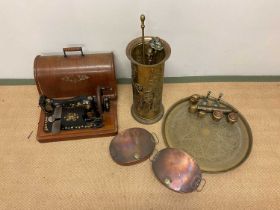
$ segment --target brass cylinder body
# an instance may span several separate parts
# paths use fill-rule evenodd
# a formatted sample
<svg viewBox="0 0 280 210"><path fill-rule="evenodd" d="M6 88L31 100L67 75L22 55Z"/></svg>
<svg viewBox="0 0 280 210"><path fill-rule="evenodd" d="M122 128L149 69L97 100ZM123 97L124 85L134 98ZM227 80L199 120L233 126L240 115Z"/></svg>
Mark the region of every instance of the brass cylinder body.
<svg viewBox="0 0 280 210"><path fill-rule="evenodd" d="M131 41L128 45L126 49L126 54L131 62L132 76L133 104L131 110L132 115L138 122L146 124L151 124L156 122L160 120L163 116L164 110L162 103L162 96L164 73L164 68L165 62L170 55L171 51L170 47L167 42L161 39L163 50L156 53L153 57L153 61L149 60L149 55L146 51L144 60L143 57L143 53L142 36ZM153 38L149 36L145 36L145 49L149 50L149 41Z"/></svg>

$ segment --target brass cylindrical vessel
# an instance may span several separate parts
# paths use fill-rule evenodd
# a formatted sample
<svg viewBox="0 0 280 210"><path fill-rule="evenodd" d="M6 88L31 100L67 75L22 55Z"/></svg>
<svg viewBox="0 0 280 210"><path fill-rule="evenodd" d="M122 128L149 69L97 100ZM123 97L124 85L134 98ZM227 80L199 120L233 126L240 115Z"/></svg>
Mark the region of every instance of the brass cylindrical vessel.
<svg viewBox="0 0 280 210"><path fill-rule="evenodd" d="M142 43L143 37L139 37L131 41L128 45L126 49L126 54L131 62L132 76L133 100L133 104L131 110L132 115L138 122L146 124L151 124L156 122L160 120L163 116L164 110L162 103L162 96L164 73L164 68L165 62L169 57L171 53L171 49L168 43L162 39L149 36L144 36L144 47ZM155 38L158 44L160 42L160 49L159 51L151 49L151 43Z"/></svg>

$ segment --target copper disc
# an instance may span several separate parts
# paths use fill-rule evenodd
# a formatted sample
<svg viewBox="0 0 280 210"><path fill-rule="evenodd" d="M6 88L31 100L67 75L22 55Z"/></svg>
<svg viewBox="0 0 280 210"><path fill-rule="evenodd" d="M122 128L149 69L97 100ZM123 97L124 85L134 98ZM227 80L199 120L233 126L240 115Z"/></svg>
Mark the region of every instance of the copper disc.
<svg viewBox="0 0 280 210"><path fill-rule="evenodd" d="M197 164L192 157L182 150L173 148L167 148L160 151L155 157L153 161L152 166L154 173L161 183L162 183L167 187L172 190L183 193L191 192L197 189L200 183L201 179L201 172Z"/></svg>
<svg viewBox="0 0 280 210"><path fill-rule="evenodd" d="M154 150L155 146L155 140L152 134L147 131L147 130L140 128L131 128L121 132L112 139L111 143L109 148L112 159L117 163L121 165L131 165L145 160L150 157Z"/></svg>

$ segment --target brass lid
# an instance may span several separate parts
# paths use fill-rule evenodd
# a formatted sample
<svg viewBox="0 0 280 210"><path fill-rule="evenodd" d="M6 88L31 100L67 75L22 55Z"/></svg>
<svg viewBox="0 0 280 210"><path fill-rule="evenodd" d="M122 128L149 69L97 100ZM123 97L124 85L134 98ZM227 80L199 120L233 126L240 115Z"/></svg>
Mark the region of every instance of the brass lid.
<svg viewBox="0 0 280 210"><path fill-rule="evenodd" d="M138 163L143 161L150 157L153 152L155 148L155 140L152 134L147 131L147 130L140 128L131 128L121 132L113 138L110 144L109 148L112 159L117 163L121 165L130 165Z"/></svg>

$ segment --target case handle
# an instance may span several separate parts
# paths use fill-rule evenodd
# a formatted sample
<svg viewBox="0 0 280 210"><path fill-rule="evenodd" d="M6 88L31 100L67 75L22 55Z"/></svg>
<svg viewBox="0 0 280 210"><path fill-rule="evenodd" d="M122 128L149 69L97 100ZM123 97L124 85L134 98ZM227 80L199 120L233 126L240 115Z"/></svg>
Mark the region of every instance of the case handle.
<svg viewBox="0 0 280 210"><path fill-rule="evenodd" d="M68 57L67 56L66 52L71 52L80 51L81 52L81 56L84 56L84 54L82 50L82 47L70 47L66 48L63 48L64 57Z"/></svg>

